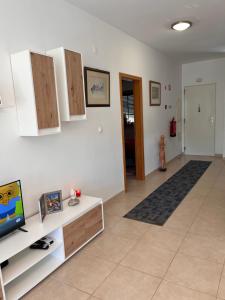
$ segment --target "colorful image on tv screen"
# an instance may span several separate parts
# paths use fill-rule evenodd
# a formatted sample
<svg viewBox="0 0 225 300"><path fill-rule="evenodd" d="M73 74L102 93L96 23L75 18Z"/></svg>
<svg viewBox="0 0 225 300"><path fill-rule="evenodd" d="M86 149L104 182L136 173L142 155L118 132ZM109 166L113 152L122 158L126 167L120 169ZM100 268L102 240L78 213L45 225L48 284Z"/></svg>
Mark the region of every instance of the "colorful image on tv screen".
<svg viewBox="0 0 225 300"><path fill-rule="evenodd" d="M19 227L23 225L25 221L24 216L22 197L20 181L18 181L2 186L0 186L0 236L2 236Z"/></svg>

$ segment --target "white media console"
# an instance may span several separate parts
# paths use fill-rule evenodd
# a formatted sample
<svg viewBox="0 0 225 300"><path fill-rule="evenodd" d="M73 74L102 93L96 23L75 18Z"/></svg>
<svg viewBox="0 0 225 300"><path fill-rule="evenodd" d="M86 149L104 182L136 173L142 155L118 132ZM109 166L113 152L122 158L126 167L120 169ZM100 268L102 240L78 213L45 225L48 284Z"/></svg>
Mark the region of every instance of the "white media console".
<svg viewBox="0 0 225 300"><path fill-rule="evenodd" d="M4 268L0 269L0 300L17 300L25 294L55 270L96 236L104 230L104 220L102 199L86 196L81 196L79 205L72 207L68 207L68 201L64 201L64 207L63 211L55 214L47 215L43 223L40 220L39 214L27 219L24 228L29 231L26 233L17 231L0 241L0 263L9 260L9 265ZM54 242L48 250L39 250L29 249L30 245L44 236L49 236L54 238Z"/></svg>

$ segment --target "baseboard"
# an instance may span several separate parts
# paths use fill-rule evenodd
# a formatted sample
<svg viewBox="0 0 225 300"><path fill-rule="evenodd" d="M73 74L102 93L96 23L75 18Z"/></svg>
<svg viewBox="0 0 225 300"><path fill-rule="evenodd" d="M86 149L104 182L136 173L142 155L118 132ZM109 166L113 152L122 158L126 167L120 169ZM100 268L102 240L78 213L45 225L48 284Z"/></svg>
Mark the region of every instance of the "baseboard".
<svg viewBox="0 0 225 300"><path fill-rule="evenodd" d="M123 194L126 191L124 190L120 190L122 191L118 193L107 199L103 201L104 203L104 204L116 197ZM177 155L173 158L171 159L167 162L167 165L171 163L175 160L182 156L183 153L181 153ZM152 171L146 175L145 174L145 179L150 176L157 172L158 172L159 168L158 166L157 168L156 168Z"/></svg>
<svg viewBox="0 0 225 300"><path fill-rule="evenodd" d="M174 161L175 160L179 158L184 154L182 153L179 154L175 156L175 157L167 161L169 162L165 163L168 165ZM152 175L157 172L158 172L159 168L159 166L145 176L145 178L146 178Z"/></svg>
<svg viewBox="0 0 225 300"><path fill-rule="evenodd" d="M179 158L181 158L182 155L184 155L184 152L181 152L181 153L177 155L173 158L168 161L167 164L169 164L175 160Z"/></svg>
<svg viewBox="0 0 225 300"><path fill-rule="evenodd" d="M104 204L116 197L123 194L125 191L126 190L121 190L120 192L109 198L104 200L103 201Z"/></svg>

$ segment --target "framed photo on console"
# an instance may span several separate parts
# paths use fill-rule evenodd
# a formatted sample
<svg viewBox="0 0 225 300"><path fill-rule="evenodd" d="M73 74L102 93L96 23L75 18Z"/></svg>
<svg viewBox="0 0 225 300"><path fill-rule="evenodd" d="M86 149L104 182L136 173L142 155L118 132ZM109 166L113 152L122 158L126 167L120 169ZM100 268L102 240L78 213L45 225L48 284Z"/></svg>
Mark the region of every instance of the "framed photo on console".
<svg viewBox="0 0 225 300"><path fill-rule="evenodd" d="M63 210L62 197L62 191L60 190L58 191L57 191L46 193L44 194L45 206L46 210L46 214L50 214L58 212Z"/></svg>
<svg viewBox="0 0 225 300"><path fill-rule="evenodd" d="M43 222L46 216L46 212L45 201L44 196L43 194L39 200L39 211L41 222Z"/></svg>
<svg viewBox="0 0 225 300"><path fill-rule="evenodd" d="M40 218L42 222L43 222L46 216L47 215L59 212L63 210L62 195L62 191L60 190L58 191L51 192L47 193L44 193L39 200L39 208Z"/></svg>
<svg viewBox="0 0 225 300"><path fill-rule="evenodd" d="M150 106L160 106L161 104L161 84L160 82L150 81L149 82L149 90L150 102Z"/></svg>
<svg viewBox="0 0 225 300"><path fill-rule="evenodd" d="M89 107L110 107L110 72L102 70L90 68L88 67L84 67L85 90L86 96L86 106Z"/></svg>

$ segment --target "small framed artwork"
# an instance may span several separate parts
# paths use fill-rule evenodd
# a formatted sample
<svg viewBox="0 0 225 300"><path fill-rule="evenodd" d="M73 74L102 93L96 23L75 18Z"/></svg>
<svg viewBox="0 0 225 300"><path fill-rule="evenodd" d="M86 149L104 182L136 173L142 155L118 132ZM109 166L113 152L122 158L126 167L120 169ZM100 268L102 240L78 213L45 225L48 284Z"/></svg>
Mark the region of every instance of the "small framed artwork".
<svg viewBox="0 0 225 300"><path fill-rule="evenodd" d="M91 68L85 66L84 71L85 84L86 102L86 106L89 107L110 107L110 72Z"/></svg>
<svg viewBox="0 0 225 300"><path fill-rule="evenodd" d="M43 195L44 197L45 206L46 214L50 214L62 211L63 210L62 197L62 191L60 190L58 191L57 191L46 193Z"/></svg>
<svg viewBox="0 0 225 300"><path fill-rule="evenodd" d="M161 104L161 83L153 81L150 81L149 84L150 100L150 106L160 106Z"/></svg>
<svg viewBox="0 0 225 300"><path fill-rule="evenodd" d="M39 200L39 210L41 222L43 222L46 216L46 212L45 201L44 196L43 194Z"/></svg>

